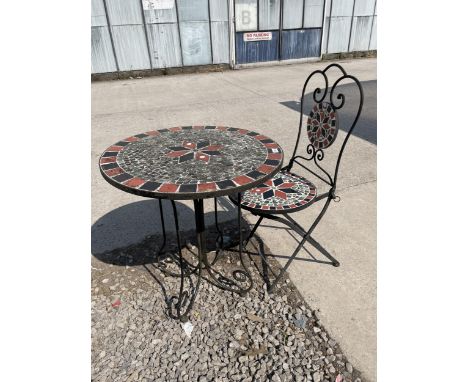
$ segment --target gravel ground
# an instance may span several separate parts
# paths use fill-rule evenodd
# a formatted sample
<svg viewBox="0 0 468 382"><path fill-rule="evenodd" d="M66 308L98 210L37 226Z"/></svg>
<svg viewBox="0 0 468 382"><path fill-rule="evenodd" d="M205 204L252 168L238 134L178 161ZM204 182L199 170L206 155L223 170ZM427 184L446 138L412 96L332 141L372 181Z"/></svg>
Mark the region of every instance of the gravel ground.
<svg viewBox="0 0 468 382"><path fill-rule="evenodd" d="M194 329L189 337L179 322L168 317L165 299L178 291L178 279L167 276L151 265L155 260L153 255L163 239L152 235L139 244L92 257L92 381L300 381L364 382L358 371L349 363L336 342L329 336L319 320L320 313L310 310L293 284L286 277L273 294L266 293L260 272L261 264L258 256L251 256L252 261L247 258L249 270L254 278L254 287L244 298L232 293L221 290L203 280L190 319ZM228 270L239 263L236 251L226 251L216 265ZM194 250L194 232L184 234L185 255ZM227 224L224 231L227 236L236 237L234 226ZM210 229L207 247L213 249L214 229ZM272 257L270 263L274 271L278 269L278 264ZM249 243L248 253L257 253L256 247ZM268 248L263 245L264 253L270 254ZM174 238L169 238L168 242L175 242Z"/></svg>

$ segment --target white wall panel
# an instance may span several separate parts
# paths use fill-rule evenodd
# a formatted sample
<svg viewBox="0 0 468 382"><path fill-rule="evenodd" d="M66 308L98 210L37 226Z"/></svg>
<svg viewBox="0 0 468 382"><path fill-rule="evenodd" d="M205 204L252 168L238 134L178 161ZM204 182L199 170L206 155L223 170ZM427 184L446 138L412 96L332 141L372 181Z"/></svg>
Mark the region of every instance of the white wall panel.
<svg viewBox="0 0 468 382"><path fill-rule="evenodd" d="M144 12L146 23L150 24L157 23L177 23L177 15L175 3L173 3L171 8L161 9L144 9Z"/></svg>
<svg viewBox="0 0 468 382"><path fill-rule="evenodd" d="M212 62L211 56L209 24L208 22L182 22L180 25L180 30L182 46L182 52L184 65L198 65L211 64Z"/></svg>
<svg viewBox="0 0 468 382"><path fill-rule="evenodd" d="M92 73L100 73L113 72L117 70L114 58L108 27L104 26L105 27L91 27L91 63Z"/></svg>
<svg viewBox="0 0 468 382"><path fill-rule="evenodd" d="M353 0L333 0L332 3L332 11L331 13L332 17L335 16L352 16L353 8Z"/></svg>
<svg viewBox="0 0 468 382"><path fill-rule="evenodd" d="M336 53L347 52L348 48L350 28L351 26L351 17L332 17L331 19L329 35L328 48L328 53Z"/></svg>
<svg viewBox="0 0 468 382"><path fill-rule="evenodd" d="M288 0L283 2L283 29L289 29L302 28L302 23L303 15L302 17L303 5L303 0Z"/></svg>
<svg viewBox="0 0 468 382"><path fill-rule="evenodd" d="M322 27L322 23L324 0L305 0L304 17L304 27L307 28L318 27Z"/></svg>
<svg viewBox="0 0 468 382"><path fill-rule="evenodd" d="M213 58L213 64L225 63L229 63L229 38L228 21L224 22L212 22L211 25L212 42Z"/></svg>
<svg viewBox="0 0 468 382"><path fill-rule="evenodd" d="M179 22L188 21L209 21L208 10L208 0L177 0L179 16Z"/></svg>
<svg viewBox="0 0 468 382"><path fill-rule="evenodd" d="M372 31L369 50L376 50L377 48L377 16L374 16L373 26Z"/></svg>
<svg viewBox="0 0 468 382"><path fill-rule="evenodd" d="M279 29L280 4L280 0L259 0L259 22L261 30L266 30Z"/></svg>
<svg viewBox="0 0 468 382"><path fill-rule="evenodd" d="M228 0L210 0L210 11L211 21L228 21Z"/></svg>
<svg viewBox="0 0 468 382"><path fill-rule="evenodd" d="M139 0L105 0L107 5L108 12L111 25L125 25L142 24L141 4Z"/></svg>
<svg viewBox="0 0 468 382"><path fill-rule="evenodd" d="M235 0L235 15L236 31L240 31L257 30L257 0Z"/></svg>
<svg viewBox="0 0 468 382"><path fill-rule="evenodd" d="M113 26L112 30L117 58L119 64L120 70L131 70L150 69L150 64L149 60L145 34L143 29L143 25L124 25L122 26Z"/></svg>
<svg viewBox="0 0 468 382"><path fill-rule="evenodd" d="M92 0L91 3L91 26L103 26L107 25L107 23L103 1L104 0Z"/></svg>
<svg viewBox="0 0 468 382"><path fill-rule="evenodd" d="M354 17L353 25L351 35L350 47L350 51L364 51L368 50L371 32L372 20L373 16L361 16L359 17Z"/></svg>
<svg viewBox="0 0 468 382"><path fill-rule="evenodd" d="M355 3L354 16L369 16L373 15L374 10L374 6L375 0L355 0Z"/></svg>
<svg viewBox="0 0 468 382"><path fill-rule="evenodd" d="M148 35L150 46L152 64L154 68L158 68L177 67L182 66L182 62L177 24L148 24Z"/></svg>

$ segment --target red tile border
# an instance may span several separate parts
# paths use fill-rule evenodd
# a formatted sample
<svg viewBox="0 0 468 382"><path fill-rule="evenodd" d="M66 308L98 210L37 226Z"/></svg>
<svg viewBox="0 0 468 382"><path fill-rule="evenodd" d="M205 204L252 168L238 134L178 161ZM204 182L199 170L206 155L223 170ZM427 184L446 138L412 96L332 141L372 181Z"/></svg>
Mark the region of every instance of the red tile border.
<svg viewBox="0 0 468 382"><path fill-rule="evenodd" d="M131 179L125 182L124 181L124 185L131 187L136 188L147 182L145 180L140 178L135 177Z"/></svg>
<svg viewBox="0 0 468 382"><path fill-rule="evenodd" d="M244 175L242 175L232 179L232 180L239 185L244 185L253 182L253 179Z"/></svg>
<svg viewBox="0 0 468 382"><path fill-rule="evenodd" d="M212 191L216 191L217 189L215 181L210 183L202 183L197 185L197 192L203 192Z"/></svg>
<svg viewBox="0 0 468 382"><path fill-rule="evenodd" d="M116 162L116 158L118 157L114 156L112 157L104 157L100 159L100 164L103 164Z"/></svg>
<svg viewBox="0 0 468 382"><path fill-rule="evenodd" d="M264 164L259 167L258 168L257 170L265 174L268 174L272 172L275 168L274 166L266 165Z"/></svg>
<svg viewBox="0 0 468 382"><path fill-rule="evenodd" d="M158 188L158 192L161 192L174 193L178 191L179 185L171 183L164 183Z"/></svg>
<svg viewBox="0 0 468 382"><path fill-rule="evenodd" d="M125 146L117 146L113 145L106 149L106 152L110 151L111 152L120 151L125 148L123 147Z"/></svg>
<svg viewBox="0 0 468 382"><path fill-rule="evenodd" d="M269 153L267 157L267 159L280 160L283 156L283 154L281 153Z"/></svg>
<svg viewBox="0 0 468 382"><path fill-rule="evenodd" d="M118 167L116 168L104 171L107 176L111 177L115 176L124 172L120 167Z"/></svg>
<svg viewBox="0 0 468 382"><path fill-rule="evenodd" d="M156 136L160 135L160 132L159 132L155 130L151 131L148 131L144 133L150 136Z"/></svg>

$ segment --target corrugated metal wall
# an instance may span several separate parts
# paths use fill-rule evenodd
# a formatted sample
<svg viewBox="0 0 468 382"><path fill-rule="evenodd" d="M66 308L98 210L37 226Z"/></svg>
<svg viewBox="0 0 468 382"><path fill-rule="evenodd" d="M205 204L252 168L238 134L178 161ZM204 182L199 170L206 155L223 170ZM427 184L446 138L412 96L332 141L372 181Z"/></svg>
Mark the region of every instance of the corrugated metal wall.
<svg viewBox="0 0 468 382"><path fill-rule="evenodd" d="M229 63L230 53L228 10L229 0L91 0L91 59L92 73L102 73L199 65ZM322 38L322 53L335 53L372 50L377 49L376 43L377 24L376 0L326 0L323 27L323 35L316 32L310 35L310 41L317 45L316 40ZM320 28L322 23L323 0L282 0L296 4L294 7L285 7L283 24L290 28L299 27L295 12L304 9L304 28ZM262 6L261 29L273 29L278 28L279 1L259 0ZM237 0L245 3L245 7L257 7L258 2L254 0ZM295 58L295 52L288 51L283 53L285 58ZM320 55L314 51L306 55ZM252 19L251 23L257 23L258 19Z"/></svg>
<svg viewBox="0 0 468 382"><path fill-rule="evenodd" d="M228 0L92 0L91 26L92 30L91 49L92 73L104 73L109 72L152 69L198 65L229 63L229 43Z"/></svg>
<svg viewBox="0 0 468 382"><path fill-rule="evenodd" d="M376 37L377 31L376 24L377 20L376 13L376 0L328 0L326 5L325 14L324 36L323 38L322 53L338 53L358 51L377 50Z"/></svg>

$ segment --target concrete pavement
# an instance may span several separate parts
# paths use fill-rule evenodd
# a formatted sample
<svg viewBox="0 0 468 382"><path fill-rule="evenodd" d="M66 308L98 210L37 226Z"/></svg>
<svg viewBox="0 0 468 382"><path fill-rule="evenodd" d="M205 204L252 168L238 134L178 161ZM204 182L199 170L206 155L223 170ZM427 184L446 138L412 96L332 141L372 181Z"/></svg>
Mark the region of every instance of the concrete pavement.
<svg viewBox="0 0 468 382"><path fill-rule="evenodd" d="M312 70L326 66L326 62L279 66L211 73L170 76L92 83L92 253L97 253L139 242L147 235L159 232L156 202L121 192L103 180L97 166L98 157L104 149L121 138L149 130L172 126L198 124L216 124L246 128L268 135L277 141L284 149L286 162L293 151L299 118L298 103L304 80ZM315 249L309 246L298 255L304 260L295 260L289 270L290 277L311 307L320 310L320 317L324 325L338 342L350 360L370 382L376 380L376 101L376 59L358 59L341 62L347 71L362 81L366 98L362 119L348 143L341 166L337 192L342 202L333 203L314 234L314 238L342 263L339 269L314 262L310 255L320 258ZM272 230L268 220L259 229L259 235L281 262L293 251L298 237L284 227ZM194 226L191 203L178 203L183 231ZM299 221L307 226L320 209L312 207L296 214ZM223 201L221 220L231 220L236 216L228 201ZM335 155L345 135L341 131L336 142L326 153L325 163ZM344 122L350 117L345 109L340 116ZM208 212L207 224L213 223L213 214ZM351 90L345 84L342 91L347 95ZM297 170L298 174L310 177L305 172ZM245 217L252 223L253 218L246 213ZM211 203L207 202L208 210L212 212ZM347 100L353 106L351 96Z"/></svg>

